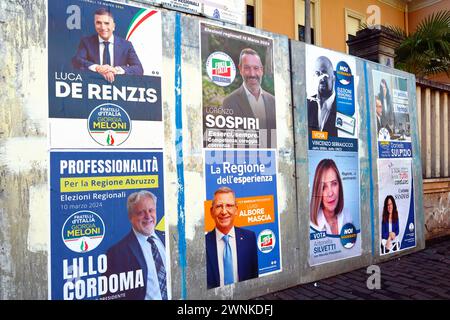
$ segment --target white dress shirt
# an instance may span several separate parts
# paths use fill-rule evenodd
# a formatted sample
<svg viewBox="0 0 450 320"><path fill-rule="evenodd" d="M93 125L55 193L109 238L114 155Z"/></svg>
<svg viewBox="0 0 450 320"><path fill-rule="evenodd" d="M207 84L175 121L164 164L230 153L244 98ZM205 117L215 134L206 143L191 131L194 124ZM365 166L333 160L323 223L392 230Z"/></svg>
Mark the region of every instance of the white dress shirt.
<svg viewBox="0 0 450 320"><path fill-rule="evenodd" d="M253 112L255 116L255 117L259 119L260 128L264 128L265 126L266 114L265 105L262 93L264 93L263 92L262 88L260 88L258 97L255 97L247 88L244 81L243 86L247 96L248 101Z"/></svg>
<svg viewBox="0 0 450 320"><path fill-rule="evenodd" d="M147 275L146 291L145 300L161 300L161 293L156 269L155 264L152 253L151 244L147 240L149 236L144 235L140 233L133 229L133 231L137 238L143 253L147 267L148 272ZM166 260L165 249L163 244L154 232L152 235L155 243L161 256L165 268L167 271L166 264Z"/></svg>
<svg viewBox="0 0 450 320"><path fill-rule="evenodd" d="M99 36L98 35L99 43L99 52L100 64L94 64L90 66L89 65L89 70L96 72L96 67L104 64L103 59L103 55L105 48L104 42L106 41ZM110 56L111 66L114 66L114 35L112 35L109 40L108 39L109 44L108 48ZM125 73L123 69L119 66L118 66L116 67L115 67L118 74L123 74Z"/></svg>
<svg viewBox="0 0 450 320"><path fill-rule="evenodd" d="M222 233L216 228L215 230L216 232L217 255L220 281L220 286L224 286L224 267L223 260L225 243L223 239L224 234ZM237 256L236 241L235 228L233 227L228 234L229 236L229 242L231 247L233 264L233 276L234 282L239 281L238 277Z"/></svg>
<svg viewBox="0 0 450 320"><path fill-rule="evenodd" d="M323 131L323 128L329 116L335 97L335 92L333 91L332 95L326 100L324 101L322 105L321 106L320 99L317 99L318 107L318 122L320 131Z"/></svg>

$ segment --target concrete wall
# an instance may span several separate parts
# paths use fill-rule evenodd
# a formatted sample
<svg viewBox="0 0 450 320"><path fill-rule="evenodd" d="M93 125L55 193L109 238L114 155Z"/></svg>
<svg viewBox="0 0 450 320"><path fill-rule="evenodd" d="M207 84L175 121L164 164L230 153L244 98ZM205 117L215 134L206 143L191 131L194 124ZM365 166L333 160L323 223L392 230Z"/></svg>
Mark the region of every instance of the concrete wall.
<svg viewBox="0 0 450 320"><path fill-rule="evenodd" d="M0 299L45 299L47 294L47 246L49 235L49 216L47 170L47 117L48 111L46 81L46 6L44 1L1 1L0 6L0 82L1 89L0 100L0 253Z"/></svg>
<svg viewBox="0 0 450 320"><path fill-rule="evenodd" d="M296 57L292 62L292 71L289 59L290 48L287 37L241 26L229 26L274 38L275 79L277 114L278 175L277 180L282 268L283 272L206 291L206 269L204 243L204 222L203 218L204 182L202 140L201 81L198 18L163 10L163 65L164 79L162 88L165 128L165 159L166 221L170 235L169 248L171 255L171 286L173 299L246 299L368 265L377 261L378 251L372 252L371 237L367 236L362 240L363 256L312 268L307 265L309 225L307 218L308 199L306 141L307 137L304 80L302 56L303 44L296 42L291 44ZM46 299L49 244L49 200L47 127L48 109L47 101L46 0L24 0L19 3L12 1L1 1L0 7L0 83L2 90L0 99L0 299ZM361 200L361 228L367 235L371 235L369 198L376 195L370 185L370 179L376 176L366 143L370 134L362 129L360 134ZM421 208L422 198L419 152L414 157L417 225L423 225ZM417 229L416 249L402 251L401 255L424 248L423 230ZM361 108L359 116L362 120L361 127L367 127L367 109ZM364 105L364 84L361 80L358 86L360 105ZM358 73L363 74L363 60L358 60ZM291 71L294 91L291 95ZM295 108L293 117L292 95Z"/></svg>

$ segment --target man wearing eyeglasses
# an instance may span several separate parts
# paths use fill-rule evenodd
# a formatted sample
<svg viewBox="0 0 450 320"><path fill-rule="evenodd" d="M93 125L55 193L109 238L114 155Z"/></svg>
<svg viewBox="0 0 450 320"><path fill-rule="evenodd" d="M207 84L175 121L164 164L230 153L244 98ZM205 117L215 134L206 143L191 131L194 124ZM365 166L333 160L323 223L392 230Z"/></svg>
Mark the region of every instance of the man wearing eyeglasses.
<svg viewBox="0 0 450 320"><path fill-rule="evenodd" d="M326 56L321 56L316 59L314 71L314 77L317 82L317 94L309 97L307 101L308 111L308 121L309 131L327 131L329 136L337 136L337 129L335 125L336 119L336 95L334 90L335 80L335 76L333 70L333 66L330 60Z"/></svg>
<svg viewBox="0 0 450 320"><path fill-rule="evenodd" d="M215 228L206 235L207 277L207 285L208 289L225 285L258 277L258 260L256 236L254 232L240 228L234 226L234 221L238 213L238 207L236 203L235 193L231 188L225 187L221 187L215 191L210 213L215 223Z"/></svg>
<svg viewBox="0 0 450 320"><path fill-rule="evenodd" d="M122 292L116 292L107 294L108 299L139 300L168 300L166 264L165 237L163 232L156 230L157 218L156 209L157 199L155 195L146 189L130 194L127 201L128 216L132 229L124 238L114 245L107 251L108 265L106 275L134 272L136 279L138 273L142 273L142 283L138 286Z"/></svg>
<svg viewBox="0 0 450 320"><path fill-rule="evenodd" d="M239 59L239 63L238 67L243 81L242 85L225 98L223 102L223 109L231 109L233 117L252 118L257 119L259 123L259 134L260 138L259 145L260 148L270 148L276 146L276 126L275 99L273 95L262 89L261 84L264 73L264 69L259 54L254 50L250 48L246 48L241 51Z"/></svg>

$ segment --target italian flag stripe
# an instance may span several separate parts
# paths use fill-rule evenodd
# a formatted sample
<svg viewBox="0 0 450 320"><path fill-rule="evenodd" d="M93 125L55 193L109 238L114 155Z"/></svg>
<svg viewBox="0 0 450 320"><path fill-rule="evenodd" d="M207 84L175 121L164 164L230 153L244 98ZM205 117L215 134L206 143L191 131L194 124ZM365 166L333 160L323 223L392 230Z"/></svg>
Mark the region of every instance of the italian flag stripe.
<svg viewBox="0 0 450 320"><path fill-rule="evenodd" d="M146 9L142 9L135 15L129 26L126 38L128 40L141 23L142 23L147 19L156 13L158 12L155 10Z"/></svg>

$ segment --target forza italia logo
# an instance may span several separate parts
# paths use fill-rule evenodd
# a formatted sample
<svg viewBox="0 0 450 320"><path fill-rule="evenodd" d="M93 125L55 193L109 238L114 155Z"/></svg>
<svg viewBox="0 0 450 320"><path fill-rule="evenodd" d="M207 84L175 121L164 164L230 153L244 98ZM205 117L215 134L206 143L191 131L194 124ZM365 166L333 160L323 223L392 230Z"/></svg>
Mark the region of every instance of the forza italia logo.
<svg viewBox="0 0 450 320"><path fill-rule="evenodd" d="M223 52L213 52L208 58L206 64L206 69L208 76L216 85L221 86L227 86L231 84L234 80L236 75L236 68L234 62L230 56Z"/></svg>

